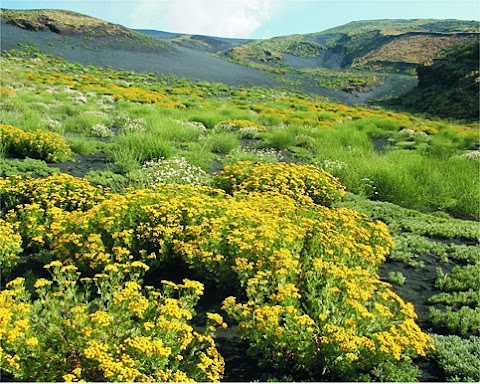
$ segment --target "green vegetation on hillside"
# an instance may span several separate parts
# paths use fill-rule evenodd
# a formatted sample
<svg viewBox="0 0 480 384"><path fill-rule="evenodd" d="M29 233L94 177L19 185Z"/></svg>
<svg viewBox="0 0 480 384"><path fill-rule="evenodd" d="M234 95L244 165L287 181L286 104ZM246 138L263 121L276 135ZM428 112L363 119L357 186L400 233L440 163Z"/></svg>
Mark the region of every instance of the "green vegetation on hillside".
<svg viewBox="0 0 480 384"><path fill-rule="evenodd" d="M479 45L478 42L459 46L449 49L443 58L435 60L434 65L418 67L419 86L408 93L399 100L404 106L413 110L441 116L478 120L480 115L479 104Z"/></svg>
<svg viewBox="0 0 480 384"><path fill-rule="evenodd" d="M342 68L354 68L370 71L379 71L410 74L415 74L415 67L421 64L431 64L434 59L442 56L444 49L460 44L464 44L478 40L478 22L472 21L448 20L379 20L354 22L318 33L303 35L294 35L250 42L234 48L226 53L227 57L239 63L254 66L261 69L287 74L295 73L298 68L294 69L286 61L284 55L289 54L299 58L318 58L322 52L330 52L339 56L339 63Z"/></svg>

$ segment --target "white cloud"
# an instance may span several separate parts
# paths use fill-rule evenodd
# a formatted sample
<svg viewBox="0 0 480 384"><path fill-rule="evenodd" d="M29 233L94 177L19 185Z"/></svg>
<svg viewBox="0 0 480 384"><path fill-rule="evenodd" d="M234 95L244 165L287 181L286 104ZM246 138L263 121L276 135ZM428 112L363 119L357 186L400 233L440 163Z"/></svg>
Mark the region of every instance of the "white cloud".
<svg viewBox="0 0 480 384"><path fill-rule="evenodd" d="M223 37L248 37L257 29L270 18L272 7L272 0L177 0L163 1L141 0L131 15L131 19L136 28L149 28L173 32L208 35ZM138 25L143 22L143 26Z"/></svg>

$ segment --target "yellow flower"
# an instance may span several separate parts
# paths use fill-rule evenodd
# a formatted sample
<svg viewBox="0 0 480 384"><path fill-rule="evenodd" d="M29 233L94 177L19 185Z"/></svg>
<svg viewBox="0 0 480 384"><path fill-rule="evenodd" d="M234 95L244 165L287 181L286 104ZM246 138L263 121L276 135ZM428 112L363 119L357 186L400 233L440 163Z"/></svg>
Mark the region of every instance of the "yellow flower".
<svg viewBox="0 0 480 384"><path fill-rule="evenodd" d="M13 280L7 283L6 286L8 288L19 285L22 285L24 283L25 279L22 277L18 277Z"/></svg>
<svg viewBox="0 0 480 384"><path fill-rule="evenodd" d="M63 265L61 261L57 260L54 261L44 266L44 268L48 269L54 267L62 267L62 265Z"/></svg>
<svg viewBox="0 0 480 384"><path fill-rule="evenodd" d="M214 321L219 325L222 325L223 321L223 317L220 315L216 313L211 313L207 312L207 318Z"/></svg>
<svg viewBox="0 0 480 384"><path fill-rule="evenodd" d="M73 382L74 379L76 379L76 376L72 374L67 374L63 376L62 377L65 382Z"/></svg>
<svg viewBox="0 0 480 384"><path fill-rule="evenodd" d="M143 325L146 331L148 331L154 328L155 326L155 324L151 322L145 322Z"/></svg>
<svg viewBox="0 0 480 384"><path fill-rule="evenodd" d="M147 271L151 268L150 267L144 263L139 261L135 261L131 263L130 266L134 268L141 268Z"/></svg>
<svg viewBox="0 0 480 384"><path fill-rule="evenodd" d="M35 337L30 337L30 338L26 340L26 345L30 346L34 346L38 345L39 342L37 338Z"/></svg>
<svg viewBox="0 0 480 384"><path fill-rule="evenodd" d="M52 281L42 278L40 278L35 282L34 287L36 289L40 289L40 288L52 285Z"/></svg>

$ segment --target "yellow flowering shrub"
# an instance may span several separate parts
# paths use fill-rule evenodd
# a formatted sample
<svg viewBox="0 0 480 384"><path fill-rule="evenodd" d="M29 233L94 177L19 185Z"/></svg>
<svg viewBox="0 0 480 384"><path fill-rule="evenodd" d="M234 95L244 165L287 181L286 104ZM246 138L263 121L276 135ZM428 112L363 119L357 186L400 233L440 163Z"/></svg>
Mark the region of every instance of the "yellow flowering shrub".
<svg viewBox="0 0 480 384"><path fill-rule="evenodd" d="M229 130L236 131L240 131L248 128L254 130L258 133L267 131L266 127L260 124L255 123L249 120L243 119L229 119L225 120L222 120L217 126L224 129Z"/></svg>
<svg viewBox="0 0 480 384"><path fill-rule="evenodd" d="M74 177L67 174L61 173L59 174L53 174L44 178L28 178L24 179L18 176L11 176L7 178L0 178L0 198L2 201L2 207L5 212L21 204L30 204L35 203L40 205L44 209L56 207L66 211L85 210L90 208L97 203L105 199L108 195L108 191L100 187L93 187L88 180Z"/></svg>
<svg viewBox="0 0 480 384"><path fill-rule="evenodd" d="M287 368L301 375L307 372L305 379L335 379L337 382L354 377L365 381L375 379L378 372L382 380L404 381L417 375L410 359L424 355L431 346L431 339L416 326L413 305L404 302L377 276L378 268L394 245L384 223L373 222L362 214L346 208L330 208L318 204L320 197L316 187L305 188L296 177L279 177L293 170L310 180L317 180L307 174L308 167L298 172L298 166L286 165L277 169L279 175L275 183L288 183L289 187L257 188L231 196L219 189L186 185L162 185L155 190L130 191L123 194L102 195L90 206L80 204L77 210L66 212L39 202L18 206L8 215L13 224L17 219L20 227L44 211L58 213L50 224L44 225L44 246L70 266L57 261L48 266L67 272L66 267L98 272L92 283L98 285L98 309L86 312L85 303L77 300L76 307L59 309L73 316L66 319L69 327L78 319L85 325L74 330L84 339L84 356L92 356L88 361L103 375L100 380L150 380L152 369L143 371L134 364L122 361L122 352L103 342L116 317L127 324L133 318L139 327L138 333L126 335L118 344L128 352L124 359L142 360L145 354L155 356L159 363L179 355L173 348L183 352L194 340L203 340L207 346L196 366L205 373L202 380L219 377L222 367L209 339L195 334L187 323L192 318L194 297L202 293L203 286L197 282L184 280L183 284L163 281L165 296L159 295L154 289L145 290L138 281L116 282L115 277L124 274L125 265L138 272L180 258L200 274L220 285L245 290L246 302L239 302L233 297L225 300L224 309L239 322L241 333L268 363ZM179 346L172 346L161 337L161 343L150 334L160 323L163 330L178 332ZM154 379L193 379L191 371L166 367ZM208 331L224 325L223 318L208 314ZM57 293L47 281L37 281L37 291L42 288ZM174 296L186 290L195 296L189 299ZM32 183L25 187L23 194L30 196ZM255 166L247 162L247 167L255 175ZM61 375L75 375L71 370ZM263 180L261 175L250 180ZM88 372L88 363L81 372Z"/></svg>
<svg viewBox="0 0 480 384"><path fill-rule="evenodd" d="M55 132L45 131L38 129L31 132L27 132L10 125L0 124L0 137L5 151L10 154L44 160L48 162L61 162L70 158L73 154L69 146L63 138Z"/></svg>
<svg viewBox="0 0 480 384"><path fill-rule="evenodd" d="M0 218L0 269L3 276L5 277L17 263L18 257L22 249L22 237L18 234L14 225Z"/></svg>
<svg viewBox="0 0 480 384"><path fill-rule="evenodd" d="M0 367L18 380L53 381L100 381L130 382L189 381L217 382L223 377L224 361L216 349L213 337L215 330L213 324L221 319L221 315L211 314L204 332L196 331L188 322L194 314L194 306L198 302L201 283L190 281L178 285L168 282L163 292L152 287L144 287L139 277L148 266L141 263L112 264L101 273L92 278L80 278L75 266L55 261L45 266L51 273L51 280L43 278L37 280L34 285L38 298L34 300L24 288L24 278L18 278L7 284L6 289L0 292L0 337L2 348ZM100 296L91 298L89 288L92 284L101 292Z"/></svg>
<svg viewBox="0 0 480 384"><path fill-rule="evenodd" d="M214 184L228 193L249 192L253 191L264 192L269 192L273 191L293 198L303 204L309 204L313 203L328 206L337 201L343 196L345 189L335 177L323 170L311 165L299 165L292 163L264 164L243 161L224 168L214 179Z"/></svg>

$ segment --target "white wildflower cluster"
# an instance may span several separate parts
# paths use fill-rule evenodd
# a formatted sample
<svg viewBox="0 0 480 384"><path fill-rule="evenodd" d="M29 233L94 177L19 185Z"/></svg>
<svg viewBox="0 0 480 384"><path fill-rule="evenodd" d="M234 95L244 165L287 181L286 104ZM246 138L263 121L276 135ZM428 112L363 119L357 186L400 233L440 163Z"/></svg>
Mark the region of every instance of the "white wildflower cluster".
<svg viewBox="0 0 480 384"><path fill-rule="evenodd" d="M272 148L260 149L236 148L226 156L226 161L230 160L237 161L255 161L267 163L277 163L284 160L284 156L276 149Z"/></svg>
<svg viewBox="0 0 480 384"><path fill-rule="evenodd" d="M102 95L101 100L103 103L110 104L114 103L114 97L110 95Z"/></svg>
<svg viewBox="0 0 480 384"><path fill-rule="evenodd" d="M145 119L143 118L139 118L135 119L130 117L127 113L121 113L117 116L116 121L117 125L118 125L126 132L145 132L145 128L144 127L145 123Z"/></svg>
<svg viewBox="0 0 480 384"><path fill-rule="evenodd" d="M235 125L230 123L218 123L215 127L215 129L218 129L228 131L235 131L239 128Z"/></svg>
<svg viewBox="0 0 480 384"><path fill-rule="evenodd" d="M86 104L88 101L87 97L83 95L79 96L71 97L69 97L69 100L74 104Z"/></svg>
<svg viewBox="0 0 480 384"><path fill-rule="evenodd" d="M42 119L42 120L49 128L54 130L60 128L61 126L61 122L57 120L53 119L48 116L47 116Z"/></svg>
<svg viewBox="0 0 480 384"><path fill-rule="evenodd" d="M81 95L82 95L82 93L67 86L68 87L66 87L62 90L65 94L66 93L78 96Z"/></svg>
<svg viewBox="0 0 480 384"><path fill-rule="evenodd" d="M149 161L143 164L141 171L143 174L149 186L155 189L156 184L160 183L169 184L187 184L192 186L197 185L209 185L211 178L205 171L198 167L188 163L184 157L169 160L163 159Z"/></svg>
<svg viewBox="0 0 480 384"><path fill-rule="evenodd" d="M480 150L475 150L477 151L473 151L467 152L463 154L455 156L455 158L467 159L471 160L480 161Z"/></svg>
<svg viewBox="0 0 480 384"><path fill-rule="evenodd" d="M105 117L109 116L104 112L100 111L96 111L95 110L91 111L88 111L84 112L85 114L98 117Z"/></svg>
<svg viewBox="0 0 480 384"><path fill-rule="evenodd" d="M320 165L320 167L327 171L327 172L334 173L337 171L348 168L348 164L344 162L336 160L323 160Z"/></svg>
<svg viewBox="0 0 480 384"><path fill-rule="evenodd" d="M202 122L198 121L191 121L175 120L175 122L184 126L187 126L199 128L203 131L206 131L207 129L205 125Z"/></svg>
<svg viewBox="0 0 480 384"><path fill-rule="evenodd" d="M400 135L407 136L412 136L416 135L421 136L428 136L428 134L426 132L422 131L416 131L412 129L405 128L400 131L399 132Z"/></svg>
<svg viewBox="0 0 480 384"><path fill-rule="evenodd" d="M252 139L257 137L260 132L262 132L261 128L254 125L245 127L240 127L236 124L225 122L227 123L220 123L215 126L215 129L218 130L230 132L234 132L239 134L241 138L246 139Z"/></svg>
<svg viewBox="0 0 480 384"><path fill-rule="evenodd" d="M96 124L92 126L90 130L91 130L92 135L97 137L106 138L114 136L114 134L112 130L104 124L99 123L101 124Z"/></svg>

